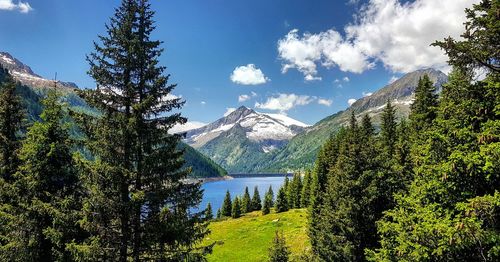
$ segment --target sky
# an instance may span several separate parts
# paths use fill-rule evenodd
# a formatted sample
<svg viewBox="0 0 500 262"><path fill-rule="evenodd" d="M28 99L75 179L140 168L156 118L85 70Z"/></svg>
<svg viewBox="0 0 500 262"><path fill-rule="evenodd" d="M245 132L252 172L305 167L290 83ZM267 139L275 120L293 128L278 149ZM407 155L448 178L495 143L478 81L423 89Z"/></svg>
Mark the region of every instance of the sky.
<svg viewBox="0 0 500 262"><path fill-rule="evenodd" d="M162 46L165 50L159 62L167 68L167 73L171 74L171 82L179 85L172 93L187 101L181 113L189 119L189 128L216 120L239 106L246 106L261 112L282 113L310 125L330 115L346 108L357 99L367 96L408 72L431 67L447 72L446 57L439 48L429 45L448 36L459 38L465 19L464 10L480 0L418 0L410 1L388 0L314 0L254 0L250 1L204 0L150 0L156 13L156 28L151 38L164 41ZM89 0L81 1L59 0L0 0L0 51L8 52L32 68L38 74L52 79L56 71L60 80L75 82L80 88L94 88L94 82L87 74L89 66L85 58L93 49L93 42L106 33L105 26L119 4L119 0Z"/></svg>

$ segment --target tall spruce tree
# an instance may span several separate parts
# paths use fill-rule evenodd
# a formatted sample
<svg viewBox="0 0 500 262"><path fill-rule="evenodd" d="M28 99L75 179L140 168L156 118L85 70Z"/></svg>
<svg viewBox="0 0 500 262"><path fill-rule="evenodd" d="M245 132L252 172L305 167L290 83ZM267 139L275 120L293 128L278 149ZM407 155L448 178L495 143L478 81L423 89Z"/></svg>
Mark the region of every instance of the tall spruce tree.
<svg viewBox="0 0 500 262"><path fill-rule="evenodd" d="M163 50L160 41L151 40L150 36L155 28L153 20L154 14L148 0L124 0L107 26L107 35L99 37L101 42L94 45L95 51L88 58L91 67L89 73L97 82L97 89L83 92L84 99L102 113L96 117L80 116L80 122L87 135L87 147L96 158L95 162L87 164L89 195L85 202L85 219L81 221L93 236L76 251L93 259L126 261L130 259L136 261L146 259L158 261L201 258L206 250L202 247L195 249L193 244L201 240L207 232L206 225L203 221L203 212L193 213L191 209L200 203L202 195L199 184L186 183L182 180L189 174L190 169L183 169L183 152L176 149L181 135L172 135L167 132L173 125L187 122L179 113L168 114L171 110L180 109L184 103L178 98L170 98L175 85L168 84L169 75L164 75L165 67L159 65L159 58Z"/></svg>
<svg viewBox="0 0 500 262"><path fill-rule="evenodd" d="M417 86L415 90L415 100L411 106L411 111L409 117L411 124L413 132L416 134L420 133L431 125L437 114L438 99L438 95L436 93L436 89L434 85L427 75L425 75L421 78L420 78Z"/></svg>
<svg viewBox="0 0 500 262"><path fill-rule="evenodd" d="M251 201L253 211L257 211L261 210L262 206L262 201L259 193L258 188L259 187L255 186L252 198L252 203Z"/></svg>
<svg viewBox="0 0 500 262"><path fill-rule="evenodd" d="M303 186L301 192L301 202L300 206L303 208L304 208L308 207L310 203L311 193L311 187L312 181L311 172L310 170L306 170L304 175L303 182Z"/></svg>
<svg viewBox="0 0 500 262"><path fill-rule="evenodd" d="M212 220L214 218L212 208L210 201L207 205L206 209L205 210L205 219L210 220Z"/></svg>
<svg viewBox="0 0 500 262"><path fill-rule="evenodd" d="M262 209L262 214L265 215L269 214L271 209L273 205L273 194L272 187L270 186L268 191L265 194L264 199L263 203L264 202Z"/></svg>
<svg viewBox="0 0 500 262"><path fill-rule="evenodd" d="M220 210L221 210L221 215L224 216L229 217L231 216L232 204L231 196L229 190L227 190L223 202L222 206Z"/></svg>
<svg viewBox="0 0 500 262"><path fill-rule="evenodd" d="M275 209L276 213L284 212L289 210L289 208L288 199L286 195L286 191L284 186L283 186L279 189L275 203Z"/></svg>
<svg viewBox="0 0 500 262"><path fill-rule="evenodd" d="M235 197L235 199L233 201L231 211L231 217L234 218L239 218L241 215L241 210L240 199L239 197Z"/></svg>
<svg viewBox="0 0 500 262"><path fill-rule="evenodd" d="M242 212L244 213L248 213L252 211L252 202L250 196L248 187L245 187L245 191L241 202Z"/></svg>
<svg viewBox="0 0 500 262"><path fill-rule="evenodd" d="M289 248L286 244L286 241L284 236L283 233L280 233L276 230L271 247L269 249L269 262L288 262L291 252L290 253Z"/></svg>
<svg viewBox="0 0 500 262"><path fill-rule="evenodd" d="M18 150L20 146L20 141L19 134L25 114L21 99L16 92L17 84L7 70L0 68L3 72L4 77L3 82L0 87L0 179L4 179L7 182L11 182L12 176L15 172L19 163L18 154Z"/></svg>
<svg viewBox="0 0 500 262"><path fill-rule="evenodd" d="M72 256L67 247L72 243L79 242L83 236L77 222L80 217L82 189L71 151L73 144L69 138L68 127L63 122L66 112L58 101L55 91L51 91L43 102L44 109L41 116L41 122L37 122L29 128L19 153L21 164L18 171L15 175L15 189L18 195L16 206L13 212L15 219L10 228L10 242L2 256L7 256L9 261L70 261Z"/></svg>

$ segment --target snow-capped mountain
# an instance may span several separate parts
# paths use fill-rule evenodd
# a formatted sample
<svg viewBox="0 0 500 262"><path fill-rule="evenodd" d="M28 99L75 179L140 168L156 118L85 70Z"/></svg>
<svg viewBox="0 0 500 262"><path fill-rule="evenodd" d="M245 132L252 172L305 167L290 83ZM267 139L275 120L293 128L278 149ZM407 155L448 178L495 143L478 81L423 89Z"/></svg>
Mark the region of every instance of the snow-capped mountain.
<svg viewBox="0 0 500 262"><path fill-rule="evenodd" d="M188 131L186 135L186 141L195 147L201 147L207 143L220 135L224 132L231 132L231 129L244 129L247 138L253 142L262 143L264 152L275 149L299 133L303 132L308 125L284 115L278 114L272 114L260 113L248 108L242 106L221 119L200 128Z"/></svg>
<svg viewBox="0 0 500 262"><path fill-rule="evenodd" d="M39 88L54 87L54 81L52 80L46 79L39 75L33 72L31 68L12 56L8 53L4 52L0 52L0 65L9 71L10 74L18 81L22 84L27 86ZM78 88L76 84L69 82L64 82L58 81L56 85L60 88L74 89Z"/></svg>
<svg viewBox="0 0 500 262"><path fill-rule="evenodd" d="M240 107L228 115L212 123L196 129L186 132L186 142L200 151L222 166L231 173L239 173L257 169L270 154L284 147L290 139L303 132L308 128L308 125L284 115L260 113L245 107Z"/></svg>

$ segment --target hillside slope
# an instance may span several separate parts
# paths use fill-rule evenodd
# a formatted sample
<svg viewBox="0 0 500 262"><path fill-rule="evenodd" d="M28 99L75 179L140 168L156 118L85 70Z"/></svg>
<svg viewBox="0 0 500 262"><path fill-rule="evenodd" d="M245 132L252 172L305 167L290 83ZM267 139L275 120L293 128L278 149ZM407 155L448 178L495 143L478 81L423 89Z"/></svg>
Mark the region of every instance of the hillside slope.
<svg viewBox="0 0 500 262"><path fill-rule="evenodd" d="M280 172L308 168L312 167L317 154L320 148L332 134L336 132L341 126L346 125L352 112L359 118L366 114L370 115L375 126L378 126L380 122L380 116L388 100L391 100L397 111L399 117L407 117L409 113L411 104L414 98L414 92L419 80L423 75L427 74L431 80L438 88L439 93L441 85L447 81L447 76L440 71L432 69L424 69L409 73L392 83L380 89L371 95L360 99L347 109L330 116L322 120L307 130L303 133L296 136L282 149L276 152L269 160L265 161L263 166L257 167L258 171L265 171Z"/></svg>
<svg viewBox="0 0 500 262"><path fill-rule="evenodd" d="M27 110L27 118L28 122L32 122L40 120L40 115L42 111L41 99L45 96L48 90L55 88L61 93L63 101L68 104L71 109L91 113L96 113L96 110L87 105L85 101L76 94L77 86L69 82L57 82L56 88L54 81L45 79L33 72L30 67L24 64L7 53L0 52L0 84L4 81L7 74L13 72L12 76L18 81L17 92L22 98ZM202 177L215 177L227 175L227 173L224 169L209 158L205 156L188 145L181 143L178 148L185 149L184 158L186 162L185 167L192 167L191 177L199 178ZM71 125L70 132L72 136L82 136L74 125Z"/></svg>
<svg viewBox="0 0 500 262"><path fill-rule="evenodd" d="M203 244L216 243L212 254L207 256L208 261L219 262L231 262L235 261L256 262L267 261L268 253L268 249L271 245L276 230L282 231L292 254L291 257L295 259L311 247L307 235L307 213L306 209L295 209L281 213L272 213L264 216L259 212L254 212L247 214L240 218L211 222L209 226L211 234L206 237Z"/></svg>

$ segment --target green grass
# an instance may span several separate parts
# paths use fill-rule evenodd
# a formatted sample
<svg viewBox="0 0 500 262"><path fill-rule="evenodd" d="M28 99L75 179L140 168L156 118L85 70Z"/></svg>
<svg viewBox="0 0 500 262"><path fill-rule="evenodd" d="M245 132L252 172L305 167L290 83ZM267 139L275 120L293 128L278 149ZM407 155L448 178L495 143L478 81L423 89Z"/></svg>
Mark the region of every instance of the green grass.
<svg viewBox="0 0 500 262"><path fill-rule="evenodd" d="M307 211L304 209L296 209L281 213L272 213L264 216L259 212L254 212L247 214L240 218L212 222L209 227L212 233L204 239L204 244L207 244L216 242L212 254L207 257L209 261L245 261L249 262L254 261L267 261L268 249L272 242L276 230L282 231L285 236L287 244L290 248L293 257L297 257L310 247L306 231L307 219Z"/></svg>

